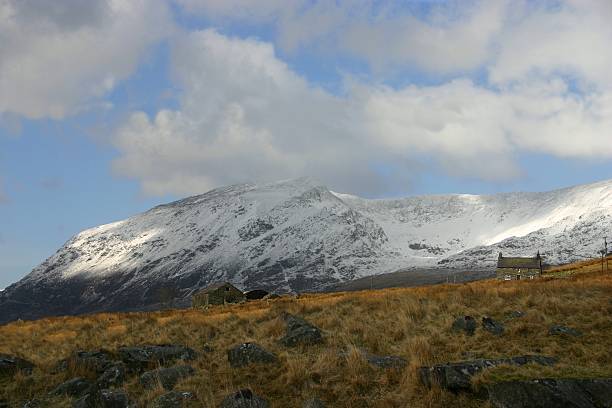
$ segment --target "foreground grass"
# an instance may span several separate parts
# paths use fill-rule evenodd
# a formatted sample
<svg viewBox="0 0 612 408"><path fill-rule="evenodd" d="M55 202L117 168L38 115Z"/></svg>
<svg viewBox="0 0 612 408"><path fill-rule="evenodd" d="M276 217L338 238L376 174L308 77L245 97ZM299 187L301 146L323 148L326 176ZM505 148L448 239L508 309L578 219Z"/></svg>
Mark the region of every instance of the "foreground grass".
<svg viewBox="0 0 612 408"><path fill-rule="evenodd" d="M30 377L19 375L13 380L0 384L0 397L15 403L45 394L56 385L80 373L50 374L55 363L76 350L115 349L123 345L174 343L187 345L201 352L205 344L215 349L193 362L198 374L179 384L176 389L194 392L198 398L197 406L215 407L230 392L247 387L269 400L273 407L300 407L303 400L317 396L333 407L483 407L487 404L468 395L454 395L437 389L427 390L419 384L416 372L418 366L483 357L491 358L536 353L558 357L560 363L553 368L530 366L518 368L499 367L474 380L479 383L514 378L559 377L612 377L612 273L590 273L574 274L566 278L507 282L485 281L462 284L343 293L303 295L298 298L285 297L272 301L259 301L205 310L178 310L149 313L122 313L47 319L31 322L18 322L0 327L0 353L14 354L32 360L38 367ZM277 342L284 332L284 325L279 316L282 311L299 314L321 328L326 334L326 345L288 350ZM225 350L244 341L256 342L279 355L280 365L230 369ZM506 333L500 338L480 329L471 337L451 332L450 327L455 317L467 314L475 317L490 316L505 323ZM408 367L400 372L378 370L366 363L357 349L364 349L372 353L399 355L410 361ZM162 390L144 391L134 376L125 387L140 406L146 407ZM548 327L553 324L563 324L583 331L583 336L575 338L548 336ZM56 399L51 404L56 407L70 407L69 399ZM524 317L507 320L507 315L516 310L526 312ZM349 350L348 356L339 352Z"/></svg>

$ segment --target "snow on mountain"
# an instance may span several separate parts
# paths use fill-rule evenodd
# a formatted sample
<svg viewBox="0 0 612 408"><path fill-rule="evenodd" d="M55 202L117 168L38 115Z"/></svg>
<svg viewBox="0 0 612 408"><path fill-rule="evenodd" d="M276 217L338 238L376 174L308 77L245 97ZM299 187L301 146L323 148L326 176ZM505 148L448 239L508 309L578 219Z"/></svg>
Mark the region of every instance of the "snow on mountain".
<svg viewBox="0 0 612 408"><path fill-rule="evenodd" d="M371 200L334 192L307 178L261 185L245 184L219 188L203 194L160 206L125 220L89 229L78 234L22 280L0 293L0 322L12 319L107 310L128 310L154 307L169 296L185 302L194 291L216 281L227 280L244 289L260 287L281 291L317 290L338 282L405 268L483 268L492 266L500 250L507 254L528 255L540 250L550 263L564 262L595 255L601 246L600 240L612 225L612 180L544 193L512 193L483 196L471 195L443 195Z"/></svg>

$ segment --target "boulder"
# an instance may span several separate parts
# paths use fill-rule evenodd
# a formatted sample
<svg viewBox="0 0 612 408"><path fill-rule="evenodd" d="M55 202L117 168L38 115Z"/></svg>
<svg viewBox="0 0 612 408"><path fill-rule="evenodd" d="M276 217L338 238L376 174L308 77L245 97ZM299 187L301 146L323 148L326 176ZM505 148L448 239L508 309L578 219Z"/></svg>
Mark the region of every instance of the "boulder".
<svg viewBox="0 0 612 408"><path fill-rule="evenodd" d="M511 381L498 383L487 386L490 401L493 407L500 408L606 408L612 407L612 379L536 379L524 381Z"/></svg>
<svg viewBox="0 0 612 408"><path fill-rule="evenodd" d="M56 372L66 371L70 367L71 367L81 370L91 371L100 374L104 372L107 368L115 363L113 355L109 352L105 350L98 350L96 351L78 351L69 356L69 357L58 362L54 370Z"/></svg>
<svg viewBox="0 0 612 408"><path fill-rule="evenodd" d="M242 367L251 364L266 364L277 363L278 359L276 355L264 349L256 343L244 343L227 350L228 360L232 368Z"/></svg>
<svg viewBox="0 0 612 408"><path fill-rule="evenodd" d="M43 408L44 406L42 402L38 399L31 399L33 400L26 401L22 407L23 408ZM1 404L0 407L2 407Z"/></svg>
<svg viewBox="0 0 612 408"><path fill-rule="evenodd" d="M577 337L581 336L582 334L581 332L575 329L568 327L560 325L554 325L549 328L549 335L563 335Z"/></svg>
<svg viewBox="0 0 612 408"><path fill-rule="evenodd" d="M22 372L29 375L35 367L33 363L21 358L5 354L0 354L0 377L7 376L12 376L18 372Z"/></svg>
<svg viewBox="0 0 612 408"><path fill-rule="evenodd" d="M167 368L162 368L146 372L140 377L140 383L147 389L155 389L159 383L165 390L172 390L179 381L193 375L195 371L191 366L185 365L183 366L179 366Z"/></svg>
<svg viewBox="0 0 612 408"><path fill-rule="evenodd" d="M153 401L153 408L181 408L186 405L185 402L196 399L195 397L191 392L179 391L172 391L158 397L157 399Z"/></svg>
<svg viewBox="0 0 612 408"><path fill-rule="evenodd" d="M284 337L280 339L280 342L287 347L294 347L300 345L310 345L323 343L323 337L320 329L303 319L287 313L282 316L286 323L286 333Z"/></svg>
<svg viewBox="0 0 612 408"><path fill-rule="evenodd" d="M500 323L496 321L489 317L483 317L482 320L482 328L489 332L499 336L503 334L504 332L504 326Z"/></svg>
<svg viewBox="0 0 612 408"><path fill-rule="evenodd" d="M160 365L170 364L179 360L186 361L191 361L197 358L198 354L192 349L182 345L150 345L126 347L119 348L118 353L121 359L126 365L129 370L145 370Z"/></svg>
<svg viewBox="0 0 612 408"><path fill-rule="evenodd" d="M124 364L120 362L116 362L115 364L108 367L96 381L96 387L100 389L116 388L122 386L126 379L126 370Z"/></svg>
<svg viewBox="0 0 612 408"><path fill-rule="evenodd" d="M83 378L78 377L67 381L59 385L48 394L55 396L59 396L66 395L72 397L81 397L89 393L93 388L93 384Z"/></svg>
<svg viewBox="0 0 612 408"><path fill-rule="evenodd" d="M395 369L400 370L405 368L408 364L407 360L401 357L392 355L386 356L381 356L370 354L366 354L366 359L370 364L383 369Z"/></svg>
<svg viewBox="0 0 612 408"><path fill-rule="evenodd" d="M130 402L128 394L123 390L111 389L102 389L88 394L80 398L73 403L73 408L131 408L136 406Z"/></svg>
<svg viewBox="0 0 612 408"><path fill-rule="evenodd" d="M554 365L557 362L555 358L537 355L527 355L501 359L481 359L443 364L426 367L420 367L418 371L419 378L422 384L428 387L437 384L442 388L455 392L460 391L467 391L471 389L471 378L476 374L486 369L502 365L507 365L520 366L532 363L548 366Z"/></svg>
<svg viewBox="0 0 612 408"><path fill-rule="evenodd" d="M509 319L514 319L523 317L525 314L525 312L519 311L512 311L506 315L506 318Z"/></svg>
<svg viewBox="0 0 612 408"><path fill-rule="evenodd" d="M452 330L457 332L462 331L471 336L474 334L477 326L476 322L474 318L470 316L463 316L457 318L452 325Z"/></svg>
<svg viewBox="0 0 612 408"><path fill-rule="evenodd" d="M232 394L224 398L219 408L269 408L269 403L262 398L256 395L249 389L243 389Z"/></svg>
<svg viewBox="0 0 612 408"><path fill-rule="evenodd" d="M302 404L302 408L325 408L325 405L323 401L317 398L307 400Z"/></svg>

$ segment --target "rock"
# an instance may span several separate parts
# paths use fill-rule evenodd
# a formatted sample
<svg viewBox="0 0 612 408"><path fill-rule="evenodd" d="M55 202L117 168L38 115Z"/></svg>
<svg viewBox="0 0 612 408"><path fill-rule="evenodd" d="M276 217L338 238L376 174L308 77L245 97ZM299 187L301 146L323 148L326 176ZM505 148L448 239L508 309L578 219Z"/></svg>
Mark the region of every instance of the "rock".
<svg viewBox="0 0 612 408"><path fill-rule="evenodd" d="M525 314L525 312L519 311L511 311L511 312L507 314L507 319L514 319L523 317Z"/></svg>
<svg viewBox="0 0 612 408"><path fill-rule="evenodd" d="M221 403L220 408L269 408L268 402L262 398L256 395L249 389L244 389L237 392L226 397Z"/></svg>
<svg viewBox="0 0 612 408"><path fill-rule="evenodd" d="M43 403L38 399L33 399L23 403L25 404L21 407L24 408L41 408L43 407ZM1 403L0 405L0 408L2 407Z"/></svg>
<svg viewBox="0 0 612 408"><path fill-rule="evenodd" d="M536 380L502 382L487 386L490 401L493 407L500 408L606 408L612 407L612 379L534 379Z"/></svg>
<svg viewBox="0 0 612 408"><path fill-rule="evenodd" d="M471 336L474 334L477 326L476 322L474 318L470 316L464 316L458 318L453 322L452 327L452 331L462 331Z"/></svg>
<svg viewBox="0 0 612 408"><path fill-rule="evenodd" d="M321 400L317 398L307 400L302 404L302 408L325 408L325 405L322 400Z"/></svg>
<svg viewBox="0 0 612 408"><path fill-rule="evenodd" d="M77 351L64 360L59 361L54 370L56 372L66 371L70 367L82 370L92 371L98 374L102 373L110 366L114 364L114 359L112 354L105 350L99 350L97 351Z"/></svg>
<svg viewBox="0 0 612 408"><path fill-rule="evenodd" d="M366 359L370 364L380 368L387 369L404 369L407 365L407 360L401 357L389 355L390 356L381 356L369 354L366 355Z"/></svg>
<svg viewBox="0 0 612 408"><path fill-rule="evenodd" d="M323 343L323 337L320 329L303 319L299 317L286 313L283 317L287 325L285 336L279 340L280 342L287 347L294 347L298 345L310 345Z"/></svg>
<svg viewBox="0 0 612 408"><path fill-rule="evenodd" d="M178 360L187 361L192 361L199 355L193 350L187 347L179 345L146 345L135 347L121 347L118 351L120 358L126 365L128 369L135 370L145 370L160 365L170 364Z"/></svg>
<svg viewBox="0 0 612 408"><path fill-rule="evenodd" d="M520 366L532 363L548 366L554 365L557 362L555 358L537 355L527 355L509 358L499 359L481 359L436 365L428 367L420 367L418 373L421 383L428 387L432 387L433 384L437 384L442 388L457 392L458 391L466 391L471 389L471 380L472 376L486 369L502 365L507 365Z"/></svg>
<svg viewBox="0 0 612 408"><path fill-rule="evenodd" d="M73 397L81 397L89 393L93 388L93 384L82 378L78 377L67 381L59 385L48 394L55 396L60 396L65 395Z"/></svg>
<svg viewBox="0 0 612 408"><path fill-rule="evenodd" d="M229 364L234 368L241 367L255 363L266 364L277 363L278 359L276 355L264 349L256 343L243 343L228 350L227 352Z"/></svg>
<svg viewBox="0 0 612 408"><path fill-rule="evenodd" d="M194 400L195 396L191 392L177 391L172 391L162 395L156 399L153 403L153 408L182 408L185 404L186 401Z"/></svg>
<svg viewBox="0 0 612 408"><path fill-rule="evenodd" d="M191 366L183 365L185 366L179 366L167 368L162 368L146 372L140 377L140 383L147 389L154 389L160 384L165 390L172 390L179 381L193 375L195 371Z"/></svg>
<svg viewBox="0 0 612 408"><path fill-rule="evenodd" d="M569 336L578 337L582 335L583 334L579 331L575 329L568 327L560 325L554 325L550 327L549 331L549 335L565 335Z"/></svg>
<svg viewBox="0 0 612 408"><path fill-rule="evenodd" d="M98 391L92 392L80 398L73 403L73 408L131 408L135 406L130 401L127 393L123 390L117 390L103 389Z"/></svg>
<svg viewBox="0 0 612 408"><path fill-rule="evenodd" d="M202 347L202 351L205 353L210 353L214 352L214 348L211 346L207 344L206 344Z"/></svg>
<svg viewBox="0 0 612 408"><path fill-rule="evenodd" d="M115 388L120 387L126 380L126 371L125 367L123 363L118 362L113 365L108 367L103 373L96 381L96 387L100 389Z"/></svg>
<svg viewBox="0 0 612 408"><path fill-rule="evenodd" d="M499 336L503 334L504 332L504 327L501 323L497 322L491 318L489 317L483 317L482 320L482 327L486 330L494 334Z"/></svg>
<svg viewBox="0 0 612 408"><path fill-rule="evenodd" d="M280 298L281 296L275 293L270 293L263 298L263 299L267 300L271 300Z"/></svg>
<svg viewBox="0 0 612 408"><path fill-rule="evenodd" d="M19 371L29 375L35 367L33 363L21 358L5 354L0 354L0 377L7 376L12 376Z"/></svg>
<svg viewBox="0 0 612 408"><path fill-rule="evenodd" d="M0 408L10 408L9 403L8 401L4 399L0 399Z"/></svg>

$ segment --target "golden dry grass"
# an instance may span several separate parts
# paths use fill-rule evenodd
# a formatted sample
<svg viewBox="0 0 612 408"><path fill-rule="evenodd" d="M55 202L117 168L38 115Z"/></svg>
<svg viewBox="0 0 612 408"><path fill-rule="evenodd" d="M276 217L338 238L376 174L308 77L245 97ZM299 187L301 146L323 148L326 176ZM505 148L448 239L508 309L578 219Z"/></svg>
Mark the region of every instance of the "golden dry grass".
<svg viewBox="0 0 612 408"><path fill-rule="evenodd" d="M52 375L51 369L57 361L77 350L114 349L124 345L180 343L200 351L205 344L214 347L213 353L203 353L194 364L197 374L179 384L177 389L195 392L198 398L197 406L214 407L230 392L247 387L269 400L273 407L300 407L304 398L319 397L331 407L481 407L487 405L468 395L454 395L437 389L427 390L419 384L415 370L422 365L482 357L500 357L536 353L558 357L560 363L553 368L534 366L516 368L502 367L490 371L474 381L483 382L511 378L558 377L612 377L612 273L583 273L560 279L509 282L483 281L464 284L341 293L304 295L297 298L285 297L272 301L258 301L203 310L178 310L147 313L121 313L45 319L31 322L17 322L0 327L0 353L14 354L31 360L39 366L30 377L21 375L0 385L0 397L16 402L47 393L52 387L78 373L71 372ZM305 317L326 333L326 345L294 349L285 348L277 342L284 332L284 325L279 316L283 310ZM246 341L254 341L279 355L280 365L230 369L225 350ZM507 332L500 338L480 329L471 337L450 332L453 318L466 314L479 318L486 315L505 322ZM373 353L399 355L409 360L408 367L400 372L376 369L365 362L359 348ZM139 404L145 408L162 390L144 391L134 376L125 387ZM564 324L584 332L583 337L569 338L547 335L551 324ZM527 312L523 318L506 320L506 316L516 310ZM70 407L69 399L56 399L51 406Z"/></svg>

